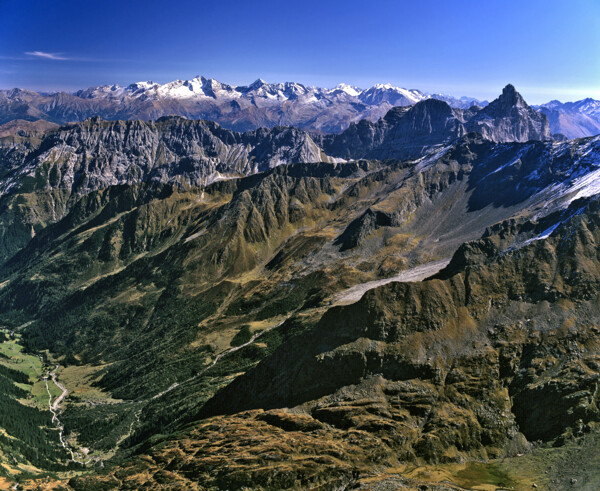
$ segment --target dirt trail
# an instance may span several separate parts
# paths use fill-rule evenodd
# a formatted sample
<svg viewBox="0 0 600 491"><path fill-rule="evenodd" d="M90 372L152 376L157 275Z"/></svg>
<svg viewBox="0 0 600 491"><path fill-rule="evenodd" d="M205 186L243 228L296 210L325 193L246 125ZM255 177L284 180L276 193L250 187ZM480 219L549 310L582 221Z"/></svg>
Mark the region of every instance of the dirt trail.
<svg viewBox="0 0 600 491"><path fill-rule="evenodd" d="M199 377L217 364L220 359L227 355L237 351L249 345L262 336L272 330L282 325L287 319L256 333L245 343L239 346L233 347L226 350L217 355L210 365L206 367L196 375L179 383L175 383L163 391L152 397L151 400L159 398L179 386L179 385L187 383Z"/></svg>
<svg viewBox="0 0 600 491"><path fill-rule="evenodd" d="M426 263L402 272L393 277L381 280L376 280L356 285L336 295L332 301L332 305L345 305L354 303L361 299L365 292L374 288L393 282L416 282L421 281L430 276L438 272L450 263L450 258L438 261Z"/></svg>

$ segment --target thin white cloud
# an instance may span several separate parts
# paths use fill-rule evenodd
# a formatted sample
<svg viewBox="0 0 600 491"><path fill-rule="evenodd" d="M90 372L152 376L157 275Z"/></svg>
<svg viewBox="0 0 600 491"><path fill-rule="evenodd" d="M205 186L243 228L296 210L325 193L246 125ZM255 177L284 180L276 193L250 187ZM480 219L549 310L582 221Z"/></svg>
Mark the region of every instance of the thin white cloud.
<svg viewBox="0 0 600 491"><path fill-rule="evenodd" d="M63 56L59 53L49 53L41 51L34 51L30 52L25 52L25 54L31 56L45 59L54 60L63 60L61 61L69 60L69 58Z"/></svg>

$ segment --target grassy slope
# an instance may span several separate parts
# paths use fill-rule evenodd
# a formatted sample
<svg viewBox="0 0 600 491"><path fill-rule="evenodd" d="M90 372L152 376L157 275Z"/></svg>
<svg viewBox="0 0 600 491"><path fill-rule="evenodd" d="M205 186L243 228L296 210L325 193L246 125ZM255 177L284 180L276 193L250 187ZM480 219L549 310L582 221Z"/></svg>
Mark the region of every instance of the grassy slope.
<svg viewBox="0 0 600 491"><path fill-rule="evenodd" d="M448 252L435 243L435 234L447 234L458 223L444 223L443 216L430 217L430 210L441 204L450 214L465 207L465 182L456 179L465 169L441 161L424 180L436 183L430 189L419 182L406 165L396 164L363 177L335 175L331 166L325 168L331 175L303 175L290 167L235 182L217 183L207 190L154 188L146 186L103 190L81 198L61 221L40 231L34 240L5 266L0 301L9 322L16 326L34 319L27 329L29 346L38 349L50 347L67 369L60 371L72 393L65 416L66 428L83 443L108 456L116 449L144 443L152 434L174 431L180 424L193 418L199 406L219 389L269 355L285 340L314 324L334 293L355 283L396 273L407 265L441 257ZM402 221L398 227L368 231L360 247L343 255L331 244L351 221L363 214L368 207L384 211L402 209ZM452 245L482 232L485 224L510 215L514 209L489 207L466 215L468 226L453 237ZM291 320L265 335L256 343L223 358L216 367L206 370L215 358L229 348L243 326L266 330L291 314ZM85 402L95 397L111 403L91 406ZM182 384L156 400L151 398L177 383Z"/></svg>

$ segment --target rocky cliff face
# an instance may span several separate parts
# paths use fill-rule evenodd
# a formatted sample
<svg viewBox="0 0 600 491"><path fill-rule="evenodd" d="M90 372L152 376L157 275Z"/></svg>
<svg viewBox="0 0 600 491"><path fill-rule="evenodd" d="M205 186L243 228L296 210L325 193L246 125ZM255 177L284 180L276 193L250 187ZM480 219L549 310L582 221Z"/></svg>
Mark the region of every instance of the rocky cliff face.
<svg viewBox="0 0 600 491"><path fill-rule="evenodd" d="M307 133L293 128L262 129L239 133L227 130L212 122L194 121L174 117L161 119L155 122L129 121L106 121L96 118L55 129L28 131L13 127L10 134L0 140L0 199L1 205L0 220L7 227L0 229L0 256L14 252L48 224L56 222L66 215L79 197L94 191L117 185L132 185L144 182L169 183L184 186L205 186L215 181L259 173L285 163L334 161L318 147Z"/></svg>
<svg viewBox="0 0 600 491"><path fill-rule="evenodd" d="M555 442L594 428L600 418L597 405L600 355L597 343L599 311L596 302L600 286L596 245L600 238L599 204L594 201L573 217L576 206L565 214L570 217L548 238L528 242L522 247L503 249L498 245L507 238L509 228L502 227L482 240L463 246L445 271L423 283L393 283L367 292L357 304L330 309L311 331L281 346L271 357L227 387L205 406L202 415L220 414L258 408L293 408L288 411L303 414L316 425L325 424L347 432L364 431L383 439L404 460L447 462L471 458L491 458L527 450L528 441ZM525 231L532 227L531 223L516 228Z"/></svg>
<svg viewBox="0 0 600 491"><path fill-rule="evenodd" d="M80 194L118 184L131 184L147 180L171 183L182 179L191 184L205 184L217 179L261 172L284 163L326 161L330 160L305 132L292 128L261 129L245 133L238 133L223 129L216 123L186 120L182 118L164 118L155 122L127 121L106 122L96 117L81 123L65 126L48 134L3 183L3 193L18 188L27 177L32 178L39 187L70 189Z"/></svg>

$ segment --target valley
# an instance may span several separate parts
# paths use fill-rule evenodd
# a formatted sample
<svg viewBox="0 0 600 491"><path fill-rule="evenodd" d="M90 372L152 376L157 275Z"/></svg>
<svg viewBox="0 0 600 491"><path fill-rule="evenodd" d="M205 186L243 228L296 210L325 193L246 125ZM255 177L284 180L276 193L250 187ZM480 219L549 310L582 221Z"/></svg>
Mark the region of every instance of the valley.
<svg viewBox="0 0 600 491"><path fill-rule="evenodd" d="M380 120L358 122L339 134L317 135L291 127L234 132L211 122L166 117L153 121L105 121L97 117L57 127L16 128L0 138L0 363L1 403L8 408L0 437L3 486L24 489L242 489L317 488L420 489L562 489L573 480L594 488L599 414L598 367L600 205L596 182L600 153L600 137L552 140L548 120L530 107L511 84L485 108L459 109L432 98L389 110Z"/></svg>

